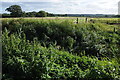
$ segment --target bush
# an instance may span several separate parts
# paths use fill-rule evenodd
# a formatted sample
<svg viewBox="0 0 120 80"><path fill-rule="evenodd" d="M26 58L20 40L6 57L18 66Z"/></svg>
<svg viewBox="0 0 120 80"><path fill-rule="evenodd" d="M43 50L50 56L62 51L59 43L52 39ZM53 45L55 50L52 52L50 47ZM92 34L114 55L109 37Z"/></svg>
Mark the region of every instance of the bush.
<svg viewBox="0 0 120 80"><path fill-rule="evenodd" d="M9 31L5 29L5 32L4 30L2 35L3 57L3 79L22 80L29 80L53 79L87 79L105 79L103 78L112 79L120 79L120 68L119 70L120 65L116 62L114 60L110 61L106 60L98 60L98 58L94 57L93 58L85 56L81 56L81 57L73 55L70 53L65 51L61 51L52 46L48 47L42 47L38 40L37 39L33 39L33 41L30 41L26 39L26 35L21 31L18 33L10 34L10 32Z"/></svg>

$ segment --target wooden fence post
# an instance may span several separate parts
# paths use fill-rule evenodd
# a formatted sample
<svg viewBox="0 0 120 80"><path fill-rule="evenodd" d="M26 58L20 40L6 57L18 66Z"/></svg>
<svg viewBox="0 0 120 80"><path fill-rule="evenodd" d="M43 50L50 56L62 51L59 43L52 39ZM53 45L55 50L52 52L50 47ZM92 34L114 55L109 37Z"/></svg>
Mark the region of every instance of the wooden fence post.
<svg viewBox="0 0 120 80"><path fill-rule="evenodd" d="M87 17L85 21L87 24L87 19L88 21Z"/></svg>
<svg viewBox="0 0 120 80"><path fill-rule="evenodd" d="M78 23L78 19L77 17L77 22L76 22L78 25L79 21Z"/></svg>
<svg viewBox="0 0 120 80"><path fill-rule="evenodd" d="M116 31L114 26L114 33Z"/></svg>

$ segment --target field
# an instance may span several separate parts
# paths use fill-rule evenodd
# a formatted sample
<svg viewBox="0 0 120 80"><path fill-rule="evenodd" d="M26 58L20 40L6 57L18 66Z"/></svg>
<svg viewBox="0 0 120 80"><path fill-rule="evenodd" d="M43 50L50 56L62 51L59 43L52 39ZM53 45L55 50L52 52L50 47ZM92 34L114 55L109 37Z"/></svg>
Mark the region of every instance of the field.
<svg viewBox="0 0 120 80"><path fill-rule="evenodd" d="M83 80L88 79L92 80L93 79L119 80L120 78L120 25L119 27L120 22L118 18L90 18L78 17L80 18L74 17L66 17L68 18L62 17L55 17L51 18L49 17L47 18L7 18L1 19L2 21L2 39L3 67L3 79L6 80L42 80L55 79L60 80L58 79L64 80L68 79L72 80L79 79Z"/></svg>

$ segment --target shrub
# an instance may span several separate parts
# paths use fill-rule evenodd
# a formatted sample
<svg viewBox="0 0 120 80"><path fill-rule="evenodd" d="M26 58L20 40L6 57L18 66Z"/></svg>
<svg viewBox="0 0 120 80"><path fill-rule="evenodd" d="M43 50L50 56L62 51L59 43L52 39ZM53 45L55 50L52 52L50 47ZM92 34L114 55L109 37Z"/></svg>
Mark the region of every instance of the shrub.
<svg viewBox="0 0 120 80"><path fill-rule="evenodd" d="M18 19L14 20L3 20L3 31L5 27L9 30L11 34L17 32L15 31L19 31L21 29L26 35L26 39L32 41L34 37L35 38L38 38L38 40L41 44L43 46L49 47L50 45L57 44L55 45L60 47L58 48L61 50L69 51L71 53L79 55L85 51L86 53L86 55L92 56L103 57L107 57L112 58L117 54L119 53L119 46L120 40L119 29L120 28L116 27L116 32L113 31L114 27L115 26L110 26L105 24L99 23L86 23L76 24L72 23L69 19L68 21L62 20L56 20L58 19L52 20L44 20L26 19ZM111 48L114 47L114 49Z"/></svg>
<svg viewBox="0 0 120 80"><path fill-rule="evenodd" d="M113 60L112 61L104 60L98 60L98 58L94 57L93 58L85 56L80 56L82 57L77 56L65 51L61 51L52 46L48 47L42 47L38 40L34 39L33 41L30 41L26 39L26 35L22 32L11 34L5 29L5 32L4 30L2 35L3 57L3 79L24 80L28 79L30 80L35 79L33 80L50 79L87 79L105 79L103 78L112 79L120 79L120 73L119 64Z"/></svg>

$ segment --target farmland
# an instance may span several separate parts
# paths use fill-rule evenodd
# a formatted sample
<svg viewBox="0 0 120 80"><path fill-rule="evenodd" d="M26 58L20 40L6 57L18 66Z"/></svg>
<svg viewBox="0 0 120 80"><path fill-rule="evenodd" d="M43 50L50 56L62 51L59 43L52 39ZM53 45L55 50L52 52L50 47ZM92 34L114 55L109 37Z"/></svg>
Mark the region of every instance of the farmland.
<svg viewBox="0 0 120 80"><path fill-rule="evenodd" d="M39 80L46 79L44 80L51 79L69 79L73 80L78 79L108 79L106 80L112 79L119 80L120 78L120 25L119 27L120 22L118 18L87 18L86 22L86 18L82 17L76 18L78 17L46 17L44 18L5 18L1 19L2 23L2 45L3 51L2 49L3 61L3 79L8 80Z"/></svg>

